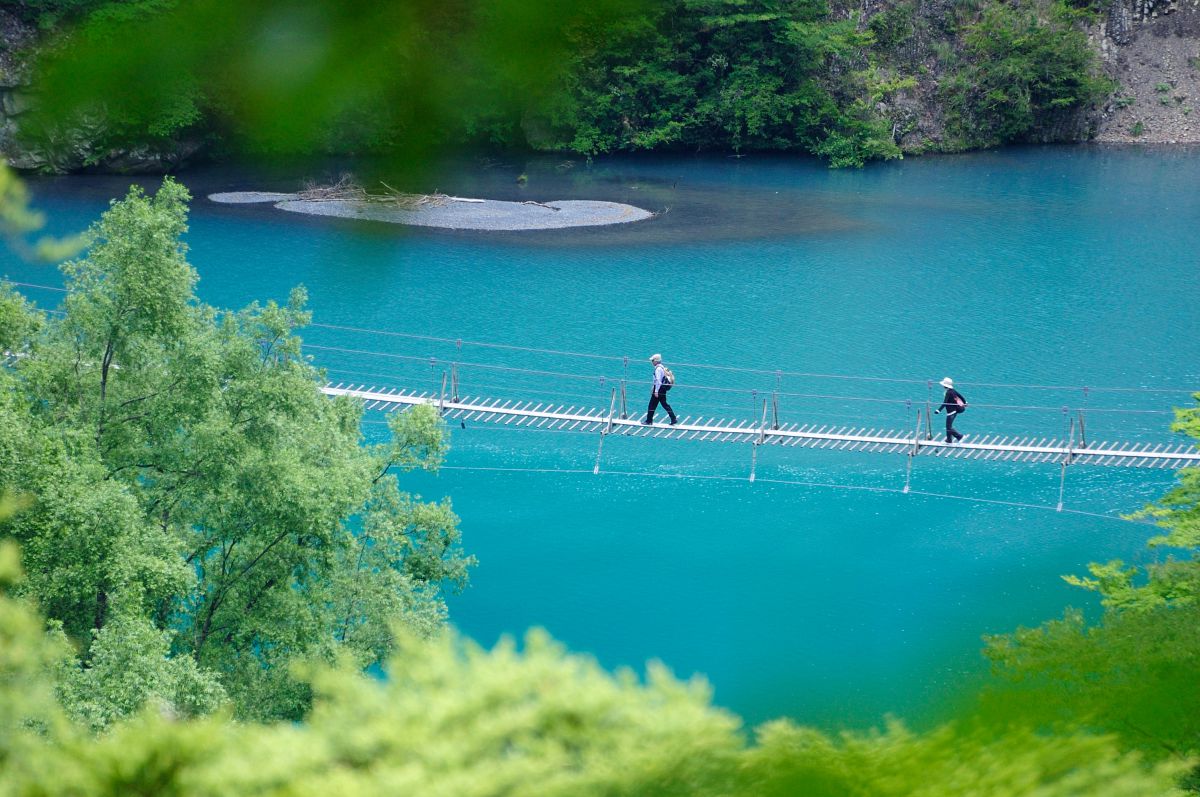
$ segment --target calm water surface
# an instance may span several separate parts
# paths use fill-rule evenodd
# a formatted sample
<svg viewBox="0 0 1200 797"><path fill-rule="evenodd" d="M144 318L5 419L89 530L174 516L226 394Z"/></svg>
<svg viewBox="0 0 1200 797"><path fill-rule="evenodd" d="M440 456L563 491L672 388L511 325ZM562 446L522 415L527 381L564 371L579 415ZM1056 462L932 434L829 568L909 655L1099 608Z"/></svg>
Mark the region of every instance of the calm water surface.
<svg viewBox="0 0 1200 797"><path fill-rule="evenodd" d="M504 234L416 231L196 201L189 241L203 299L225 307L276 297L302 282L320 323L466 341L464 345L322 326L306 331L311 353L335 381L434 388L448 362L458 362L463 393L608 408L612 388L627 372L631 407L645 409L649 354L662 351L681 383L670 399L683 415L755 419L765 396L778 389L783 421L910 429L935 380L951 374L973 405L957 424L967 434L1064 435L1067 415L1085 407L1089 438L1169 442L1170 410L1200 386L1200 152L1042 148L899 162L839 173L793 158L721 158L451 165L422 187L465 195L532 199L599 198L630 202L663 213L652 221L608 229ZM453 497L467 550L480 558L469 589L450 600L452 621L484 645L536 625L612 668L660 659L682 677L701 672L713 683L716 701L754 722L785 714L822 727L864 727L891 713L920 722L937 717L946 696L982 677L981 636L1056 617L1068 603L1091 607L1093 601L1058 578L1096 560L1146 561L1146 526L1047 510L1058 498L1058 466L918 460L912 489L978 500L899 494L906 462L895 455L765 449L749 484L750 446L610 439L595 477L596 436L468 427L454 429L447 469L408 482L427 498ZM1165 490L1171 474L1078 468L1067 473L1066 507L1106 515L1129 511ZM57 231L83 227L127 181L78 177L34 182L35 193ZM224 170L183 176L198 197L215 190L296 188L298 180ZM57 273L5 257L1 270L13 279L58 284ZM472 340L605 356L585 357L471 346ZM368 415L367 436L380 435L380 416ZM30 295L51 306L57 295L30 289Z"/></svg>

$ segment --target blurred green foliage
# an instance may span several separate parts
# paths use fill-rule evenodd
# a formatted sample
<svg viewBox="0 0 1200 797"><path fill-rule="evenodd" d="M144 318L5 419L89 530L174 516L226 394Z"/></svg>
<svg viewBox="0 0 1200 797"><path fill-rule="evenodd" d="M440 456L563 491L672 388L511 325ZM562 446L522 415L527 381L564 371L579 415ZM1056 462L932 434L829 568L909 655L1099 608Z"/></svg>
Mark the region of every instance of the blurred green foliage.
<svg viewBox="0 0 1200 797"><path fill-rule="evenodd" d="M4 162L0 160L0 237L9 248L19 254L49 262L56 262L77 253L82 245L82 240L75 237L59 239L44 236L31 245L26 238L44 225L44 216L30 206L28 193L24 184ZM0 350L7 346L2 339L5 334L4 326L0 324Z"/></svg>
<svg viewBox="0 0 1200 797"><path fill-rule="evenodd" d="M1040 797L1172 795L1183 762L1146 763L1135 753L1123 752L1112 737L1076 732L1049 734L1016 727L947 726L919 735L894 722L881 732L831 736L781 720L761 727L749 744L736 718L710 705L708 688L701 682L681 683L659 666L652 666L644 681L625 671L610 676L588 658L570 655L541 633L530 633L520 650L507 640L489 652L450 634L423 640L403 634L384 681L363 676L353 667L310 666L304 674L314 693L313 710L304 723L240 724L222 715L188 720L153 705L96 737L63 723L51 697L46 665L64 654L40 631L34 611L9 595L15 557L11 545L0 550L0 729L0 795L118 795L141 794L217 797L228 795L342 795L405 794L471 796L639 795L863 797Z"/></svg>
<svg viewBox="0 0 1200 797"><path fill-rule="evenodd" d="M1175 548L1182 556L1172 555L1138 570L1119 561L1091 564L1089 577L1067 576L1068 582L1100 594L1105 611L1101 622L1090 627L1077 610L1068 610L1063 619L989 639L986 651L1000 680L986 700L990 711L1017 712L1047 726L1083 726L1119 736L1122 746L1154 759L1185 760L1200 753L1200 591L1200 467L1180 470L1177 487L1133 517L1154 519L1167 533L1151 539L1150 546ZM1174 429L1200 441L1200 406L1178 410ZM1193 790L1200 791L1200 769L1194 769L1187 780Z"/></svg>
<svg viewBox="0 0 1200 797"><path fill-rule="evenodd" d="M134 3L112 2L93 7L76 26L65 26L60 44L49 48L40 66L38 114L22 128L28 138L46 149L68 139L63 130L94 124L101 139L95 149L164 146L179 138L206 138L236 152L263 155L370 152L390 155L394 170L415 170L442 145L467 135L508 139L519 124L522 102L553 80L564 54L564 32L584 11L568 0L534 4L521 0L412 0L403 3L368 0L260 0L175 2L140 0ZM617 13L629 0L606 0L584 6Z"/></svg>

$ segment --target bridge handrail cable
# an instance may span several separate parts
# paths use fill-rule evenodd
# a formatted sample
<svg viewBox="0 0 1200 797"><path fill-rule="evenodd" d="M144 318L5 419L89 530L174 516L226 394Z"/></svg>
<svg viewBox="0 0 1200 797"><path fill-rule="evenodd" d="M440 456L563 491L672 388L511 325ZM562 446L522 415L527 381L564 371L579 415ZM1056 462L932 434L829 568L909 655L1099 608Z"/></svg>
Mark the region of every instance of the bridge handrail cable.
<svg viewBox="0 0 1200 797"><path fill-rule="evenodd" d="M626 363L630 360L627 355L606 355L568 350L533 347L516 344L471 340L321 322L309 322L311 327L449 344L484 348ZM680 367L755 374L773 377L792 377L930 385L933 380L908 377L868 376L795 371L679 361L672 361ZM1106 386L1054 385L1022 383L963 381L962 386L977 387L1029 389L1035 390L1175 394L1194 394L1196 389ZM6 284L67 293L66 288L0 278Z"/></svg>

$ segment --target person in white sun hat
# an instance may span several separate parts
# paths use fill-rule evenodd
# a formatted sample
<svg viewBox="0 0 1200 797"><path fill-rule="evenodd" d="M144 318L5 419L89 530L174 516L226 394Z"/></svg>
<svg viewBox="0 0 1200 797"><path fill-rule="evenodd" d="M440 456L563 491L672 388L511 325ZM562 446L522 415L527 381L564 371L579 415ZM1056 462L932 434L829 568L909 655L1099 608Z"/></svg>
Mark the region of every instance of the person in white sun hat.
<svg viewBox="0 0 1200 797"><path fill-rule="evenodd" d="M965 436L954 429L953 424L956 417L966 409L967 403L962 395L954 387L953 380L949 377L944 377L939 384L946 390L942 404L934 415L946 410L946 443L952 443L960 440Z"/></svg>
<svg viewBox="0 0 1200 797"><path fill-rule="evenodd" d="M652 390L646 419L642 421L642 425L653 425L655 411L660 404L668 413L671 425L675 425L677 421L676 415L666 399L667 393L675 382L673 373L664 365L660 354L654 354L649 358L654 368Z"/></svg>

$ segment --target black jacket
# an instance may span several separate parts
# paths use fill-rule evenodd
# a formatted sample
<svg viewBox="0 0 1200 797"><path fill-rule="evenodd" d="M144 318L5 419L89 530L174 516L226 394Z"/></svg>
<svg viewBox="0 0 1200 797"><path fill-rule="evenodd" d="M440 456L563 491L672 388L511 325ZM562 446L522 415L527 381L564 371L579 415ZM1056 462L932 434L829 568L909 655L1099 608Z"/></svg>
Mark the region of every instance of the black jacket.
<svg viewBox="0 0 1200 797"><path fill-rule="evenodd" d="M959 412L967 403L960 393L952 388L947 388L943 401L938 411L955 412ZM962 401L962 406L958 403L958 399Z"/></svg>

